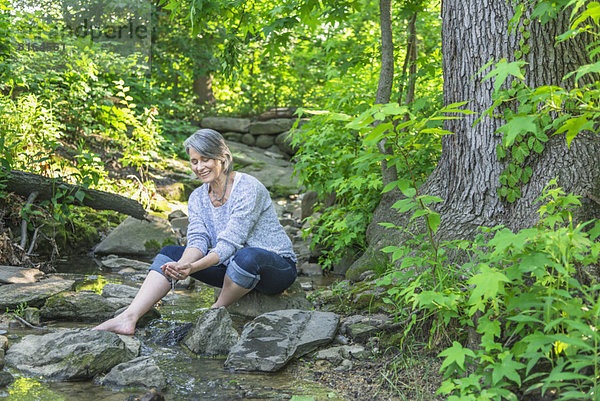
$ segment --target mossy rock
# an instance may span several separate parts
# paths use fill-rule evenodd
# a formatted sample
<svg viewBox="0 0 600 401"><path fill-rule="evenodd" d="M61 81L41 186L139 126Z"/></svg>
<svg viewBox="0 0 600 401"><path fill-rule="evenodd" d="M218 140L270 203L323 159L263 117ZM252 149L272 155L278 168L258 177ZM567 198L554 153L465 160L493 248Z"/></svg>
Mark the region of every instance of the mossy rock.
<svg viewBox="0 0 600 401"><path fill-rule="evenodd" d="M183 192L184 190L183 196L184 200L190 199L189 198L189 197L194 190L202 185L202 181L198 179L189 179L181 182L183 186Z"/></svg>
<svg viewBox="0 0 600 401"><path fill-rule="evenodd" d="M101 233L119 224L125 217L117 212L109 211L98 211L85 207L79 207L74 209L72 218L66 223L53 220L45 220L45 225L41 228L41 232L48 238L53 238L57 248L61 254L78 253L87 253L101 238ZM43 255L53 253L52 244L46 240L38 238L36 248L36 252Z"/></svg>
<svg viewBox="0 0 600 401"><path fill-rule="evenodd" d="M350 268L346 271L345 278L354 282L358 281L361 274L368 270L372 270L376 272L384 270L384 266L388 263L387 258L381 252L375 251L369 248L366 253L362 256L350 266Z"/></svg>
<svg viewBox="0 0 600 401"><path fill-rule="evenodd" d="M158 188L158 193L168 200L177 201L186 201L188 197L186 195L186 188L184 183L180 182L176 182L176 183L166 186Z"/></svg>

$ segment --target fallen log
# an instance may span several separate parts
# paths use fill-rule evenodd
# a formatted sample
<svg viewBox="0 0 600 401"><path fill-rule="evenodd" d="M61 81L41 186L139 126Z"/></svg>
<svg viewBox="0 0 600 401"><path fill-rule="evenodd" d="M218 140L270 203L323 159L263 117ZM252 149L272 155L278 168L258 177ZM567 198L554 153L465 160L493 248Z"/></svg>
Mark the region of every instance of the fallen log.
<svg viewBox="0 0 600 401"><path fill-rule="evenodd" d="M80 200L82 205L90 207L97 210L111 210L126 214L141 220L146 218L146 212L142 205L135 200L119 195L66 183L57 179L44 177L40 175L17 170L12 170L7 174L0 170L0 176L5 175L3 182L6 187L6 191L15 193L22 196L27 197L34 192L38 192L36 200L51 200L60 190L63 194L62 199L69 196L77 198L76 194L80 191L86 195ZM78 203L77 199L72 203Z"/></svg>

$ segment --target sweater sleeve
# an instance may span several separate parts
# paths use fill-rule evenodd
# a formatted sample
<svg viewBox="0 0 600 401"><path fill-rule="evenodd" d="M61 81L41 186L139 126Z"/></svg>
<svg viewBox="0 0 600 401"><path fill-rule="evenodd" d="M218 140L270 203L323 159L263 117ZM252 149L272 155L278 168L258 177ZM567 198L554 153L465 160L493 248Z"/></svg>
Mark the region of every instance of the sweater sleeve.
<svg viewBox="0 0 600 401"><path fill-rule="evenodd" d="M192 247L200 250L205 256L207 253L210 242L210 238L207 231L206 224L203 217L199 190L192 193L188 201L189 221L187 237L187 247Z"/></svg>
<svg viewBox="0 0 600 401"><path fill-rule="evenodd" d="M216 245L211 252L215 252L219 257L220 262L224 263L238 250L244 247L247 241L249 235L257 223L262 212L261 208L262 198L258 187L251 182L237 193L231 208L229 220L224 230L218 235Z"/></svg>

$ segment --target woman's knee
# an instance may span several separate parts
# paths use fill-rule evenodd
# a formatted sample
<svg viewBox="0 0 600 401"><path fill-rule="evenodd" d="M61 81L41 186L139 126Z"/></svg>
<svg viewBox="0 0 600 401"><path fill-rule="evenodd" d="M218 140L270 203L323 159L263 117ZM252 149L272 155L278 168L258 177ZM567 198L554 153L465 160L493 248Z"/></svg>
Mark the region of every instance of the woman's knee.
<svg viewBox="0 0 600 401"><path fill-rule="evenodd" d="M174 260L179 260L183 254L185 247L177 245L167 245L160 250L159 254L165 255L166 256Z"/></svg>
<svg viewBox="0 0 600 401"><path fill-rule="evenodd" d="M253 275L259 274L259 266L257 262L257 252L262 251L257 248L243 248L236 252L232 260L235 264L245 271Z"/></svg>

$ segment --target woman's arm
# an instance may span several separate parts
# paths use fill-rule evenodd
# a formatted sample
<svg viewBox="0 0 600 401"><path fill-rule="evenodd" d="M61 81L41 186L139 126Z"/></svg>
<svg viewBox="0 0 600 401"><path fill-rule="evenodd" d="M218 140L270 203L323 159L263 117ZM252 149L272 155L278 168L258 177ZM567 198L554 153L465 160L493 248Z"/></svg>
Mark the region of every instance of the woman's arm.
<svg viewBox="0 0 600 401"><path fill-rule="evenodd" d="M166 277L178 280L183 280L193 273L202 270L219 263L219 258L217 254L212 252L205 256L203 254L198 248L188 247L185 250L181 258L176 262L171 262L167 263L161 267Z"/></svg>

